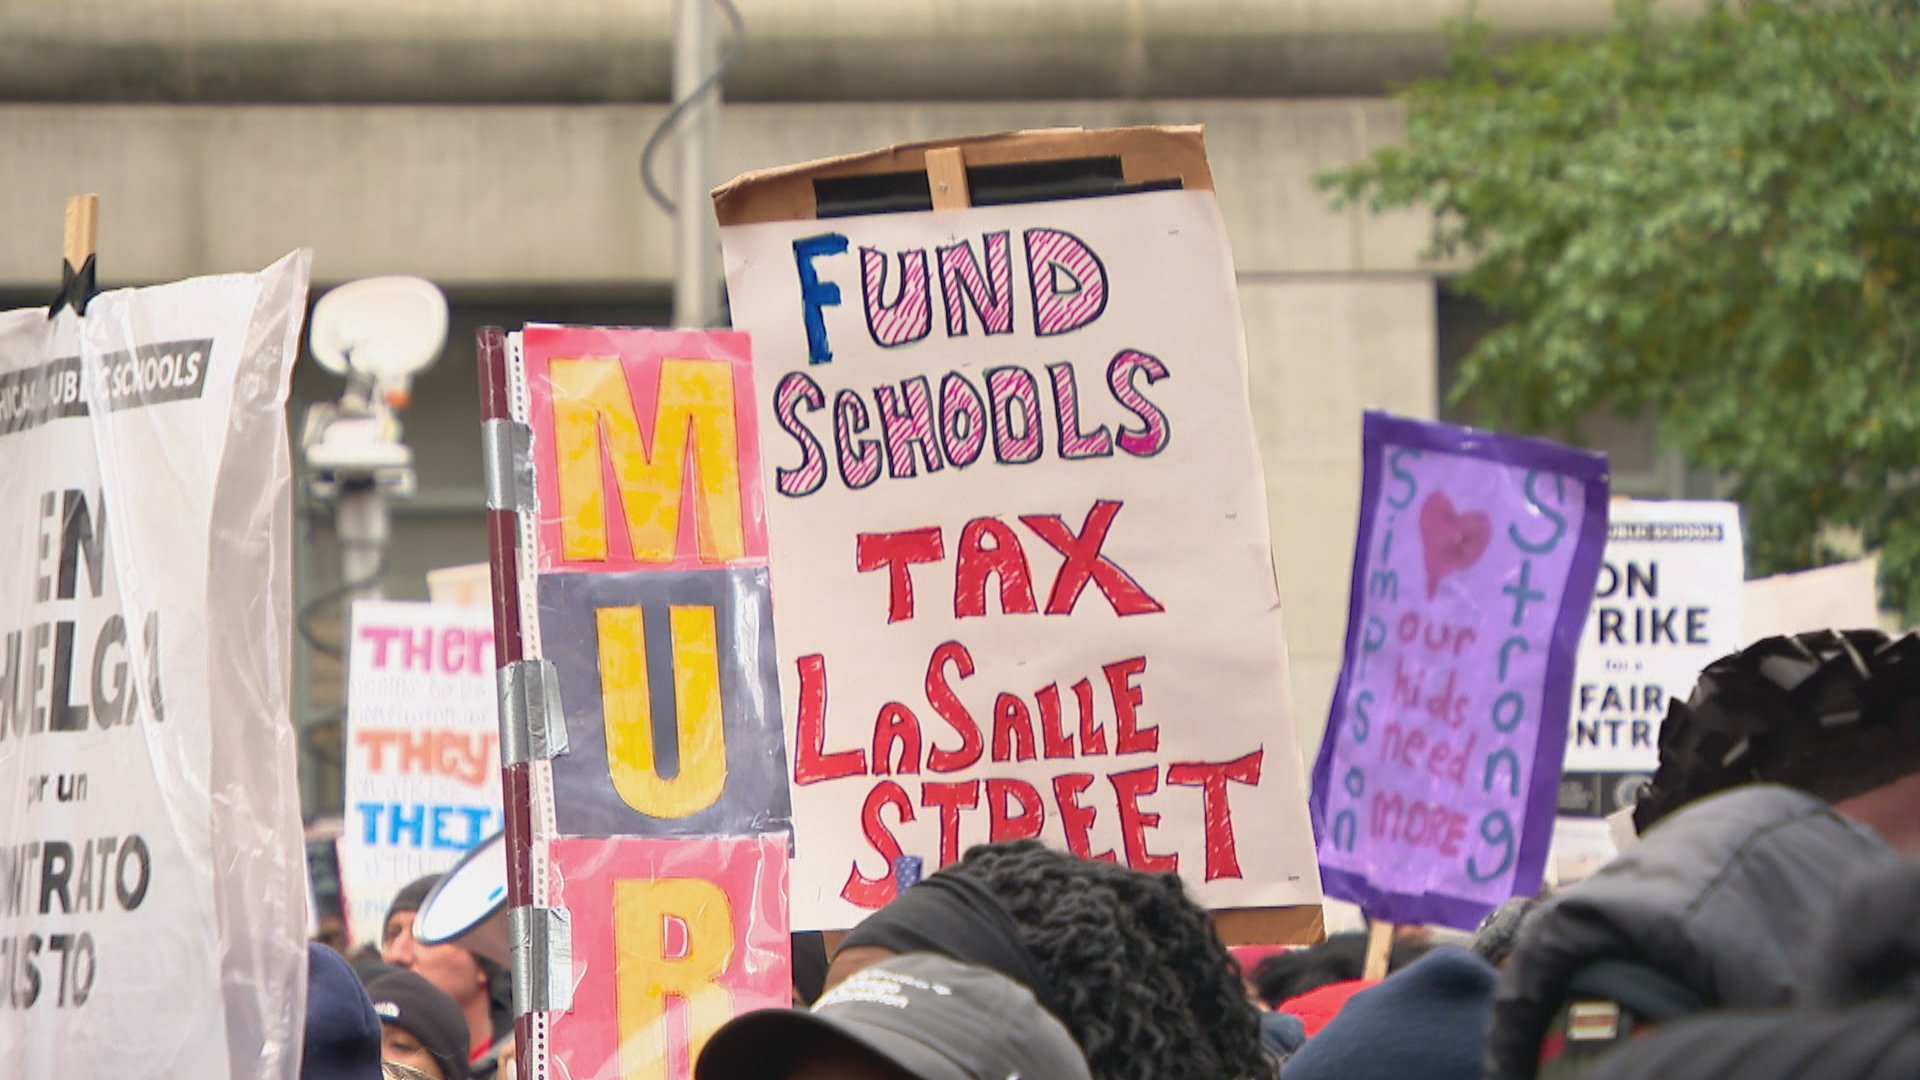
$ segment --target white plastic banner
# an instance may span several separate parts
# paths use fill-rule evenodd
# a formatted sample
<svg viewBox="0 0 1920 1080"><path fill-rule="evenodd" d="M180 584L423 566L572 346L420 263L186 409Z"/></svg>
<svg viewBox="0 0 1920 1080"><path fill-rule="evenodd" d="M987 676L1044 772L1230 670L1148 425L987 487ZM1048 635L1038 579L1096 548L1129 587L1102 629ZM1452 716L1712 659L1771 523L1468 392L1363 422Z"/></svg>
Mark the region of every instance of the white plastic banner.
<svg viewBox="0 0 1920 1080"><path fill-rule="evenodd" d="M931 872L976 843L1027 836L1143 870L1179 871L1203 902L1218 909L1318 904L1318 878L1295 733L1262 476L1248 402L1246 357L1230 253L1212 192L1172 191L1046 203L745 225L722 229L736 326L753 332L773 561L781 591L774 611L794 786L793 922L799 929L848 927L894 896L898 873Z"/></svg>
<svg viewBox="0 0 1920 1080"><path fill-rule="evenodd" d="M307 895L290 717L290 462L284 407L304 309L310 254L298 251L257 275L229 275L98 295L83 318L36 309L0 314L0 608L0 1072L13 1076L288 1078L297 1075L304 1004Z"/></svg>
<svg viewBox="0 0 1920 1080"><path fill-rule="evenodd" d="M382 919L394 895L411 880L449 869L463 853L502 827L499 746L491 612L484 607L371 601L354 604L350 639L346 763L345 830L338 843L349 934L355 944L379 943Z"/></svg>
<svg viewBox="0 0 1920 1080"><path fill-rule="evenodd" d="M1686 700L1703 666L1742 647L1743 549L1738 506L1727 502L1621 501L1611 505L1608 543L1578 657L1560 805L1563 816L1601 817L1631 803L1635 791L1658 765L1657 736L1671 698Z"/></svg>

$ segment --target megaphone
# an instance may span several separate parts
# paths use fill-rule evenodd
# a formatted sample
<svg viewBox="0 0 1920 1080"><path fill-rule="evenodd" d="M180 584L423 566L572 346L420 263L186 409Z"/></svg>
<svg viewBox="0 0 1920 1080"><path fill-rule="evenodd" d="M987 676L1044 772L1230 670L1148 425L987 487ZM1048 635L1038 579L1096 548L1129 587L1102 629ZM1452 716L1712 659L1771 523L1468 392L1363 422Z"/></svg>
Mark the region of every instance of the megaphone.
<svg viewBox="0 0 1920 1080"><path fill-rule="evenodd" d="M511 968L508 921L508 873L504 832L498 832L472 849L432 889L419 908L411 931L415 940L425 944L456 944L505 968Z"/></svg>

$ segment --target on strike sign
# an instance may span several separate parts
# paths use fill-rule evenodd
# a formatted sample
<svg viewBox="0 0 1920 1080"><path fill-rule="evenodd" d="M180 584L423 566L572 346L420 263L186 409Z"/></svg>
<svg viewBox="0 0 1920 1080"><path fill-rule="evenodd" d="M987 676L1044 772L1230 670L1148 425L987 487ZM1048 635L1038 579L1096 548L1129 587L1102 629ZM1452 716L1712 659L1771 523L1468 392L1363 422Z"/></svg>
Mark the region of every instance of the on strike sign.
<svg viewBox="0 0 1920 1080"><path fill-rule="evenodd" d="M349 660L345 828L338 844L350 934L356 943L378 942L385 911L398 890L419 877L449 869L463 853L502 827L492 622L487 610L433 604L363 601L353 605Z"/></svg>
<svg viewBox="0 0 1920 1080"><path fill-rule="evenodd" d="M1580 650L1564 775L1559 798L1560 813L1569 817L1598 818L1630 805L1658 764L1658 734L1671 700L1686 700L1705 665L1742 647L1744 558L1738 505L1724 502L1622 501L1611 504L1608 540Z"/></svg>
<svg viewBox="0 0 1920 1080"><path fill-rule="evenodd" d="M976 843L1034 836L1083 856L1183 875L1204 904L1226 909L1319 903L1290 707L1290 689L1230 251L1211 191L1185 190L951 210L731 224L722 189L723 242L736 323L754 335L772 555L783 585L774 613L792 768L796 845L791 889L796 927L846 928L896 895L896 865L918 858L929 873Z"/></svg>
<svg viewBox="0 0 1920 1080"><path fill-rule="evenodd" d="M1539 888L1550 843L1575 653L1598 571L1606 521L1607 476L1603 457L1557 445L1369 413L1365 422L1363 486L1344 663L1315 771L1312 804L1322 870L1329 894L1353 901L1374 918L1471 928L1495 904Z"/></svg>

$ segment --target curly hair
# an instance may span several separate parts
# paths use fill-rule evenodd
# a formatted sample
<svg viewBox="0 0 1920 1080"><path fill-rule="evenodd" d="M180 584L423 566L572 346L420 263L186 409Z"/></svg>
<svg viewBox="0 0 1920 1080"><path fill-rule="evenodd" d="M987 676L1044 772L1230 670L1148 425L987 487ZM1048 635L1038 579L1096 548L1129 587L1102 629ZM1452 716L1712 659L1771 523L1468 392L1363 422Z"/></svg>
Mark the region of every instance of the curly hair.
<svg viewBox="0 0 1920 1080"><path fill-rule="evenodd" d="M973 847L956 866L991 890L1017 921L1025 945L1055 984L1064 1023L1085 1052L1096 1080L1276 1080L1277 1066L1261 1047L1259 1013L1246 996L1239 967L1216 935L1211 916L1188 897L1177 875L1139 873L1114 864L1083 860L1027 839Z"/></svg>
<svg viewBox="0 0 1920 1080"><path fill-rule="evenodd" d="M1835 803L1920 771L1920 639L1910 634L1894 640L1878 630L1819 631L1769 638L1706 666L1689 700L1672 702L1659 736L1659 766L1651 782L1643 787L1633 813L1636 830L1643 833L1667 815L1707 795L1746 783L1767 782L1789 786Z"/></svg>

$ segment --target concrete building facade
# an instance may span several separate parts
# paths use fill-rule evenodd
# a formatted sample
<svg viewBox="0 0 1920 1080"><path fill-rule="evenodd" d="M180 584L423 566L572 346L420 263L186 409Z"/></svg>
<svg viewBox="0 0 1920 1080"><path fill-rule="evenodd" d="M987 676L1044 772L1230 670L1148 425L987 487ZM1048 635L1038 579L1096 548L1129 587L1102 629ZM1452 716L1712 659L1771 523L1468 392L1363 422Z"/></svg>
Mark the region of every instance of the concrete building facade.
<svg viewBox="0 0 1920 1080"><path fill-rule="evenodd" d="M373 274L421 274L444 286L455 307L448 353L418 385L405 423L419 473L419 496L397 507L387 595L424 596L426 570L485 558L473 332L479 325L551 321L661 324L669 318L673 223L642 190L640 150L665 113L670 0L438 3L433 0L81 0L0 10L0 259L0 301L42 303L57 279L61 198L85 190L101 194L101 276L111 286L254 268L299 245L315 248L316 288ZM721 122L720 175L918 139L1030 127L1202 123L1236 260L1303 755L1316 747L1340 655L1358 490L1360 416L1367 407L1426 417L1438 412L1446 349L1463 349L1480 315L1446 297L1441 269L1424 263L1425 216L1334 208L1313 178L1399 138L1404 117L1383 94L1389 83L1440 69L1443 17L1463 14L1466 2L1335 0L970 0L741 0L750 39ZM311 756L303 775L310 812L337 808L339 668L323 651L301 642L296 697ZM1606 18L1606 0L1480 3L1505 33L1588 30ZM325 509L296 495L301 521L296 572L302 603L338 585L338 559ZM306 405L338 395L339 382L305 361L295 378L294 430ZM1625 486L1672 494L1678 473L1640 449ZM338 610L314 612L315 636L340 636Z"/></svg>

